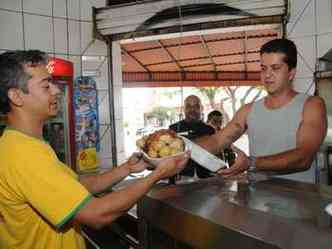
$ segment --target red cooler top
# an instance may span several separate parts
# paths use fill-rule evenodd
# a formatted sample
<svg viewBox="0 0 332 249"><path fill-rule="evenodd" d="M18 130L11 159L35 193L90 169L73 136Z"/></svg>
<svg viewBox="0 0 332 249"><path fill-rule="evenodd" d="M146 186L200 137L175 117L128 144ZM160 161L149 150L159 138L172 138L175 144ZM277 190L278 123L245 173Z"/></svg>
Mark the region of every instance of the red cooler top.
<svg viewBox="0 0 332 249"><path fill-rule="evenodd" d="M69 61L58 58L51 58L49 61L48 65L47 67L50 74L55 77L73 77L73 63Z"/></svg>

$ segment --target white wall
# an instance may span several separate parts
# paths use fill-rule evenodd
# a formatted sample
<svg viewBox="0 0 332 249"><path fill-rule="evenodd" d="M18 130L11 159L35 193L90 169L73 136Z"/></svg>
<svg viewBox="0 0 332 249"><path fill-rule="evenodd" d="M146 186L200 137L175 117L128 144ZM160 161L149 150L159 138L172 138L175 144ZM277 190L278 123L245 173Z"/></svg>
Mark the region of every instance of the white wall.
<svg viewBox="0 0 332 249"><path fill-rule="evenodd" d="M92 6L101 7L105 6L105 0L0 0L0 53L8 50L23 49L39 49L57 57L69 60L74 63L75 71L75 76L79 76L86 70L94 70L100 67L101 76L96 78L100 101L100 133L103 137L101 144L101 151L99 156L103 165L111 165L111 146L110 133L108 127L110 121L109 116L108 93L108 61L90 62L82 61L82 55L87 56L107 56L107 48L105 43L93 39L92 34Z"/></svg>
<svg viewBox="0 0 332 249"><path fill-rule="evenodd" d="M315 66L317 59L325 54L332 46L332 0L291 0L291 14L290 21L287 26L287 37L295 42L299 51L297 76L294 85L297 90L304 92L308 92L312 94L314 92L313 79L313 74L315 70Z"/></svg>

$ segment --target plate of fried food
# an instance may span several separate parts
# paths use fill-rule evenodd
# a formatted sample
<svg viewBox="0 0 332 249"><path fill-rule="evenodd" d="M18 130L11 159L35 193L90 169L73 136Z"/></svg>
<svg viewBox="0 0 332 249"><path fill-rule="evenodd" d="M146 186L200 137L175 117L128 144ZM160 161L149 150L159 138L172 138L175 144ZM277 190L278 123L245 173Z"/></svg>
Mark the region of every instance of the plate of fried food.
<svg viewBox="0 0 332 249"><path fill-rule="evenodd" d="M137 146L142 153L145 160L155 167L158 166L159 163L167 158L174 157L185 153L185 144L182 138L177 136L177 135L174 131L166 129L162 129L151 134L147 136L143 136L143 137L135 142Z"/></svg>

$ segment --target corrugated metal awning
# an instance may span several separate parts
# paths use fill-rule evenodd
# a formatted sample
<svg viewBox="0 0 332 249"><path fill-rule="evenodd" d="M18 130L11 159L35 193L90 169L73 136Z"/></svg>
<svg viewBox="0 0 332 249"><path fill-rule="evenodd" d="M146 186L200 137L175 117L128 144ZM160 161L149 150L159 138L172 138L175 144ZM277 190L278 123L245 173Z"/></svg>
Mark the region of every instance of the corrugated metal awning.
<svg viewBox="0 0 332 249"><path fill-rule="evenodd" d="M129 38L171 33L175 33L180 31L193 31L219 28L261 24L283 23L288 14L288 0L217 0L213 1L201 0L184 0L180 1L168 0L162 1L140 1L140 3L131 3L114 5L104 8L96 9L95 14L95 23L97 32L103 36L112 36L112 40L117 40Z"/></svg>
<svg viewBox="0 0 332 249"><path fill-rule="evenodd" d="M145 0L141 1L118 1L107 7L95 10L95 26L99 34L113 41L121 41L123 87L144 87L197 86L260 85L260 59L259 50L262 44L274 38L282 37L285 31L283 28L288 16L288 0L217 0L213 1L197 0Z"/></svg>

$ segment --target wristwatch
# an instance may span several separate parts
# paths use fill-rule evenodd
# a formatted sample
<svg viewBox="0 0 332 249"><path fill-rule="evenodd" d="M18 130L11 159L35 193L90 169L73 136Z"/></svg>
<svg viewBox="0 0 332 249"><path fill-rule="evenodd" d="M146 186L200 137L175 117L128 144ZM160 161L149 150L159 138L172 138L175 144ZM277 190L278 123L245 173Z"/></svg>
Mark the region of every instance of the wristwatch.
<svg viewBox="0 0 332 249"><path fill-rule="evenodd" d="M254 156L249 156L249 166L248 171L251 172L255 172L257 171L256 164L256 157Z"/></svg>

